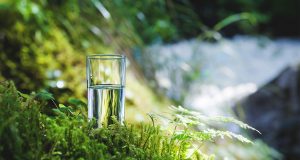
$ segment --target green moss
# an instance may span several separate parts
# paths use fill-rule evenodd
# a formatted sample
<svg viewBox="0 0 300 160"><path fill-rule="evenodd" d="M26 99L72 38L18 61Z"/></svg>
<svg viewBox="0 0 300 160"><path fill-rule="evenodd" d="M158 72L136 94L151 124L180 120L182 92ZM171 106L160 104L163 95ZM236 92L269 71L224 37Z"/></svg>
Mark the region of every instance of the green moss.
<svg viewBox="0 0 300 160"><path fill-rule="evenodd" d="M12 83L6 82L0 83L0 104L1 108L0 115L0 159L171 159L186 159L186 154L191 145L190 142L173 138L157 126L143 124L137 125L128 125L122 126L117 123L106 128L96 129L93 128L93 122L88 122L86 117L85 104L75 99L69 101L75 105L67 107L61 104L56 108L49 110L45 100L53 100L52 96L46 93L41 93L29 95L23 94L17 91ZM195 159L199 156L206 159L204 155L195 154L190 158Z"/></svg>
<svg viewBox="0 0 300 160"><path fill-rule="evenodd" d="M214 158L214 156L209 156L201 152L201 147L208 142L215 141L218 137L222 138L226 137L236 139L244 143L252 143L251 141L240 135L227 131L217 129L210 126L215 122L233 123L244 129L256 130L254 128L232 118L218 117L207 117L197 112L187 110L181 107L170 107L170 114L157 116L150 114L151 124L129 124L121 125L117 122L105 128L94 128L95 121L88 121L87 117L86 104L78 99L70 98L68 102L72 106L66 106L62 104L56 105L52 94L44 91L35 94L27 95L16 90L13 82L0 82L0 159L117 159L162 159L166 160L197 159L205 160ZM159 122L158 117L162 117L161 121L167 122L167 125L155 125Z"/></svg>

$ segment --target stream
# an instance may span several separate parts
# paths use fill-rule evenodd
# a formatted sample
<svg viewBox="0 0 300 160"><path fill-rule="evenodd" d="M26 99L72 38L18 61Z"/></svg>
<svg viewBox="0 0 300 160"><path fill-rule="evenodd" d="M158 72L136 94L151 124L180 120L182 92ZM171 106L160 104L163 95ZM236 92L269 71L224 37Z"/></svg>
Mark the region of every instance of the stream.
<svg viewBox="0 0 300 160"><path fill-rule="evenodd" d="M230 39L223 39L214 43L200 41L195 39L182 41L174 44L149 46L138 59L142 65L146 76L156 81L159 89L172 99L179 101L186 107L200 111L208 115L219 115L228 116L232 115L231 107L238 101L252 93L272 79L288 66L297 66L300 61L300 39L280 39L272 40L264 37L236 36Z"/></svg>

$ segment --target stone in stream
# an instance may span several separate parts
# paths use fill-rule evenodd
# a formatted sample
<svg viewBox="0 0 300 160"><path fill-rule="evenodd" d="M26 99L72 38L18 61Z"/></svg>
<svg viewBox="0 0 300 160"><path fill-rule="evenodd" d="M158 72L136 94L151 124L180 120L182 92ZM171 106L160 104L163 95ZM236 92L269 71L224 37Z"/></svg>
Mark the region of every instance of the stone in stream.
<svg viewBox="0 0 300 160"><path fill-rule="evenodd" d="M282 71L279 75L267 84L246 98L235 106L235 111L238 116L247 123L259 130L263 134L251 133L254 137L263 139L268 144L275 148L284 155L285 159L291 160L300 159L300 67L288 67Z"/></svg>

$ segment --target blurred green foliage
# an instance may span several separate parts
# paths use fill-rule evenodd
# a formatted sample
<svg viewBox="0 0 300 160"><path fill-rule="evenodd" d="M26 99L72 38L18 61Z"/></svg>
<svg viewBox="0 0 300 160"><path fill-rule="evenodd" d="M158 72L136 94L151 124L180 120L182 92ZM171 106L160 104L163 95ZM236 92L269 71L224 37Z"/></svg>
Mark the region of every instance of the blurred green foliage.
<svg viewBox="0 0 300 160"><path fill-rule="evenodd" d="M77 97L84 97L85 88L85 67L84 56L89 53L100 53L111 51L114 45L108 44L113 41L118 43L117 37L124 37L121 35L114 36L115 32L130 34L130 32L123 32L112 27L117 27L106 20L98 14L97 9L94 4L88 1L78 1L70 0L66 1L24 0L17 0L12 2L2 3L0 13L1 17L10 17L5 19L3 18L0 27L1 35L0 40L1 42L0 49L0 79L12 79L22 91L29 92L43 88L47 88L53 91L58 98L65 99L61 93L70 93ZM56 85L60 80L64 86L60 88ZM125 42L134 42L134 34L130 40ZM125 47L129 43L124 43ZM118 27L123 27L123 25L119 25Z"/></svg>
<svg viewBox="0 0 300 160"><path fill-rule="evenodd" d="M296 0L231 0L217 0L213 1L209 0L189 0L195 7L194 9L197 14L204 24L210 27L214 26L218 22L230 15L243 12L247 12L252 14L257 20L259 22L258 25L254 26L249 25L248 23L242 22L235 26L226 29L222 31L223 34L228 35L234 35L238 33L249 34L262 34L276 37L277 36L281 36L300 37L300 24L299 17L300 1Z"/></svg>
<svg viewBox="0 0 300 160"><path fill-rule="evenodd" d="M1 22L0 29L0 80L12 79L21 91L28 93L34 90L45 89L51 90L59 101L65 101L69 94L78 97L85 97L85 65L83 60L85 55L89 54L113 52L126 54L133 68L140 68L134 61L131 49L158 42L171 42L190 37L196 37L203 32L204 37L213 38L219 35L215 33L221 29L225 30L233 27L225 27L234 22L246 19L255 24L258 22L266 22L270 16L255 9L259 4L249 1L234 2L234 6L242 6L237 10L233 10L232 7L227 8L229 4L224 1L219 1L207 3L205 1L200 3L202 5L193 5L198 3L188 0L151 0L137 1L127 0L123 1L117 0L84 0L80 1L76 0L16 0L12 1L0 0L0 7ZM249 26L249 22L240 22L238 26L244 26L245 32ZM208 27L201 22L208 23ZM243 13L248 10L251 13ZM240 14L234 13L244 12Z"/></svg>
<svg viewBox="0 0 300 160"><path fill-rule="evenodd" d="M167 7L174 6L173 2L167 2L162 0L150 1L124 1L114 0L110 1L88 0L81 1L73 0L62 1L58 0L49 1L45 0L17 0L13 1L0 1L0 13L1 17L0 34L0 80L12 79L21 91L28 93L34 90L45 89L51 90L60 101L65 101L67 96L71 94L77 97L84 97L85 93L85 65L83 60L85 55L89 54L113 52L124 52L134 65L133 59L128 52L135 46L142 46L146 43L151 43L159 41L169 41L174 40L179 36L180 32L191 28L179 28L173 23ZM193 15L188 6L180 5L175 5L186 12L186 16ZM193 22L184 23L192 18L182 18L178 24L190 24ZM172 12L177 13L177 9L173 8Z"/></svg>

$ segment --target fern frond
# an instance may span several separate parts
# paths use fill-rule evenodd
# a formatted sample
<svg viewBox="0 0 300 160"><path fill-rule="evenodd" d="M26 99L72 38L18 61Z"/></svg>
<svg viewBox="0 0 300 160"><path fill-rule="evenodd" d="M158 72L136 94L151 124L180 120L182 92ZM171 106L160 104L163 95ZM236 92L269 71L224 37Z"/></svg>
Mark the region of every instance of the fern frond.
<svg viewBox="0 0 300 160"><path fill-rule="evenodd" d="M258 132L260 134L262 133L256 129L245 123L243 123L243 122L231 117L217 116L214 117L208 117L208 120L211 121L222 122L229 123L233 123L244 129L248 129Z"/></svg>
<svg viewBox="0 0 300 160"><path fill-rule="evenodd" d="M210 135L214 138L219 137L223 139L226 137L230 138L231 139L235 138L236 139L240 141L241 142L245 143L249 143L253 144L254 143L250 140L239 134L235 134L235 133L229 131L225 131L217 130L210 128L207 129L203 131L201 131Z"/></svg>
<svg viewBox="0 0 300 160"><path fill-rule="evenodd" d="M189 134L190 137L200 140L200 141L211 140L217 137L221 137L222 138L227 137L233 139L233 138L245 143L253 143L248 139L239 134L234 133L229 131L225 131L218 129L213 128L211 124L215 122L230 123L232 123L239 126L240 128L253 130L259 133L260 133L258 130L252 127L247 124L240 121L231 117L215 116L208 116L204 115L199 112L189 110L180 106L176 107L174 106L170 106L171 111L173 111L172 116L176 122L176 124L183 126L185 130L190 129L190 130L194 130L193 134ZM181 138L183 137L187 137L187 135L181 134L177 135ZM200 138L194 135L196 135L196 134L194 133L198 133L198 135L205 136ZM194 126L198 129L195 130Z"/></svg>
<svg viewBox="0 0 300 160"><path fill-rule="evenodd" d="M257 132L260 134L261 134L258 130L253 127L252 127L249 125L232 117L216 116L206 116L200 113L201 112L191 111L180 106L177 107L171 106L171 110L175 111L176 115L174 116L179 117L181 118L179 119L184 120L181 122L189 122L192 124L200 124L203 126L205 126L205 124L208 124L214 121L217 122L231 123L235 124L244 129L249 129Z"/></svg>

